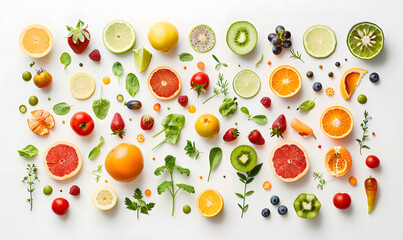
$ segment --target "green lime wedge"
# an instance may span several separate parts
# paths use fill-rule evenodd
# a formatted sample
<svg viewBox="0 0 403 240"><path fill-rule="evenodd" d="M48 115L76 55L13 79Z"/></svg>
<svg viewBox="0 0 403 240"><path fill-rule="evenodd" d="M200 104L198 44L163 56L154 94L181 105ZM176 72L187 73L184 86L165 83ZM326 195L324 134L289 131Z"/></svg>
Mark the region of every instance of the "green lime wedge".
<svg viewBox="0 0 403 240"><path fill-rule="evenodd" d="M238 73L235 77L233 81L233 88L236 94L243 98L250 98L256 95L260 88L261 82L257 74L254 72L250 70L243 70Z"/></svg>
<svg viewBox="0 0 403 240"><path fill-rule="evenodd" d="M135 31L131 24L123 20L114 20L106 25L103 31L103 42L106 47L112 52L117 54L124 53L132 49L136 41L136 36Z"/></svg>
<svg viewBox="0 0 403 240"><path fill-rule="evenodd" d="M362 22L353 26L350 30L347 37L347 44L350 51L355 57L366 60L373 58L379 54L383 48L384 44L384 35L382 29L373 23L367 22Z"/></svg>
<svg viewBox="0 0 403 240"><path fill-rule="evenodd" d="M151 60L152 54L147 50L143 47L142 48L134 50L134 55L135 67L137 71L141 73L145 71L149 65L149 64Z"/></svg>
<svg viewBox="0 0 403 240"><path fill-rule="evenodd" d="M303 36L303 41L304 47L306 52L313 57L318 58L325 58L332 54L335 50L337 41L335 34L333 30L327 26L321 25L315 25L306 30Z"/></svg>

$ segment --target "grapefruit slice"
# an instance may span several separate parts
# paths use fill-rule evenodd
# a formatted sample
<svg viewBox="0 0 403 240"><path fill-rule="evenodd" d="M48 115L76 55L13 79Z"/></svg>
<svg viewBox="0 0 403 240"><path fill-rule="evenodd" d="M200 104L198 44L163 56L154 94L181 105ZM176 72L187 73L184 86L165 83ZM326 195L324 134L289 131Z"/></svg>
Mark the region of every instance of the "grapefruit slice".
<svg viewBox="0 0 403 240"><path fill-rule="evenodd" d="M162 66L153 70L150 74L148 78L148 87L153 96L159 99L164 100L168 100L173 98L177 96L181 89L181 80L177 72L172 69L171 67Z"/></svg>
<svg viewBox="0 0 403 240"><path fill-rule="evenodd" d="M351 156L347 149L341 146L335 146L330 149L327 153L325 157L325 165L326 169L329 173L330 174L336 177L339 177L345 175L350 169L352 162Z"/></svg>
<svg viewBox="0 0 403 240"><path fill-rule="evenodd" d="M43 164L46 171L51 178L58 180L64 180L72 177L76 175L80 171L82 164L82 159L81 154L78 148L73 144L64 141L60 141L52 144L47 148L43 156Z"/></svg>
<svg viewBox="0 0 403 240"><path fill-rule="evenodd" d="M41 136L49 134L49 129L53 129L55 125L55 121L53 116L48 111L44 110L35 110L31 112L31 113L33 117L32 119L27 119L28 125L31 131Z"/></svg>
<svg viewBox="0 0 403 240"><path fill-rule="evenodd" d="M340 139L345 137L350 134L353 128L354 122L353 116L349 110L344 107L338 106L330 107L324 111L321 117L320 124L322 130L324 134L332 138L336 139Z"/></svg>
<svg viewBox="0 0 403 240"><path fill-rule="evenodd" d="M276 146L273 150L270 157L270 166L273 173L275 177L282 181L287 182L292 182L296 181L305 175L309 169L309 158L307 153L304 147L297 142L289 141L284 141Z"/></svg>
<svg viewBox="0 0 403 240"><path fill-rule="evenodd" d="M29 26L24 29L20 36L19 43L20 47L24 53L31 57L36 58L40 58L45 56L51 51L53 44L53 38L51 32L45 27L41 25L34 24Z"/></svg>
<svg viewBox="0 0 403 240"><path fill-rule="evenodd" d="M353 93L360 82L362 78L368 71L363 69L357 68L351 68L344 73L340 82L340 89L342 97L346 100L350 98L350 97Z"/></svg>
<svg viewBox="0 0 403 240"><path fill-rule="evenodd" d="M287 65L283 65L275 69L272 73L269 80L269 85L274 94L282 98L286 98L291 97L298 93L300 91L302 84L302 79L300 73L296 69L292 67Z"/></svg>

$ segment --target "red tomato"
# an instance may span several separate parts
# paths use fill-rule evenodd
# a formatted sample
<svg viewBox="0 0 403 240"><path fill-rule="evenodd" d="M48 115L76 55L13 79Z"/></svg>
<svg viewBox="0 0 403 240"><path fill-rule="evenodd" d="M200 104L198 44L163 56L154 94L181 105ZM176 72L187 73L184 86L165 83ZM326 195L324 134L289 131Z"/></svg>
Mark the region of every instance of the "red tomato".
<svg viewBox="0 0 403 240"><path fill-rule="evenodd" d="M209 77L206 73L202 72L198 72L192 76L190 84L191 84L192 89L196 90L198 93L198 97L200 94L200 92L205 92L209 85Z"/></svg>
<svg viewBox="0 0 403 240"><path fill-rule="evenodd" d="M350 206L351 202L351 197L346 193L336 193L333 198L333 203L336 208L341 209L346 209Z"/></svg>
<svg viewBox="0 0 403 240"><path fill-rule="evenodd" d="M79 135L82 136L86 136L90 134L94 129L94 122L90 115L85 112L76 112L72 117L70 121L70 125L73 130Z"/></svg>
<svg viewBox="0 0 403 240"><path fill-rule="evenodd" d="M54 213L58 215L65 215L67 212L69 207L69 203L66 199L62 198L57 198L53 200L51 207Z"/></svg>
<svg viewBox="0 0 403 240"><path fill-rule="evenodd" d="M366 159L366 165L370 168L376 168L380 165L380 161L379 158L374 155L369 155Z"/></svg>

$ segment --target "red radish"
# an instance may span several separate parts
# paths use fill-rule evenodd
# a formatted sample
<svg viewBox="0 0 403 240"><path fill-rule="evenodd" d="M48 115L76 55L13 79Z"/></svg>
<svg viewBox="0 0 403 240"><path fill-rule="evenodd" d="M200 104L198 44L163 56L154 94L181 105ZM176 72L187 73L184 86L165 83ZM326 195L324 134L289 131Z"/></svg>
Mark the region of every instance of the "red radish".
<svg viewBox="0 0 403 240"><path fill-rule="evenodd" d="M248 138L251 143L258 145L263 145L265 144L265 140L264 139L259 131L255 129L251 132L249 134Z"/></svg>
<svg viewBox="0 0 403 240"><path fill-rule="evenodd" d="M272 127L270 134L271 137L275 136L283 138L283 135L281 135L285 132L287 125L285 116L282 114L273 122Z"/></svg>
<svg viewBox="0 0 403 240"><path fill-rule="evenodd" d="M231 128L227 130L223 137L223 140L227 142L233 141L234 140L240 135L239 131L235 128Z"/></svg>
<svg viewBox="0 0 403 240"><path fill-rule="evenodd" d="M70 46L73 51L77 54L81 54L87 47L90 41L90 33L86 29L88 25L84 27L84 23L80 19L76 26L76 28L69 26L67 26L69 33L67 37L69 46Z"/></svg>
<svg viewBox="0 0 403 240"><path fill-rule="evenodd" d="M113 136L114 135L118 135L122 140L125 133L125 124L123 119L119 113L115 113L115 114L111 123L111 128Z"/></svg>
<svg viewBox="0 0 403 240"><path fill-rule="evenodd" d="M144 115L141 119L140 125L143 130L151 130L153 127L154 123L154 119L153 117L148 115Z"/></svg>

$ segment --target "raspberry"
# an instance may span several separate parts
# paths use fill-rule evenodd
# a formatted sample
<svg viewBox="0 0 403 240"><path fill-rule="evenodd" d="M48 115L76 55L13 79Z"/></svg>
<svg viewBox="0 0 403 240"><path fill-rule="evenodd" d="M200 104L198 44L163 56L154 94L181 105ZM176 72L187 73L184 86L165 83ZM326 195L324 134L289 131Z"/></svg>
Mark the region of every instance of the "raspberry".
<svg viewBox="0 0 403 240"><path fill-rule="evenodd" d="M95 49L89 54L89 58L94 61L97 62L99 62L101 60L101 56L99 51L96 49Z"/></svg>
<svg viewBox="0 0 403 240"><path fill-rule="evenodd" d="M80 188L76 185L72 185L74 186L71 186L69 193L74 196L78 196L80 193Z"/></svg>
<svg viewBox="0 0 403 240"><path fill-rule="evenodd" d="M188 103L188 97L185 95L183 95L178 98L178 103L183 107L185 107Z"/></svg>
<svg viewBox="0 0 403 240"><path fill-rule="evenodd" d="M260 102L261 102L262 105L266 108L270 108L271 104L271 99L268 97L263 97Z"/></svg>

